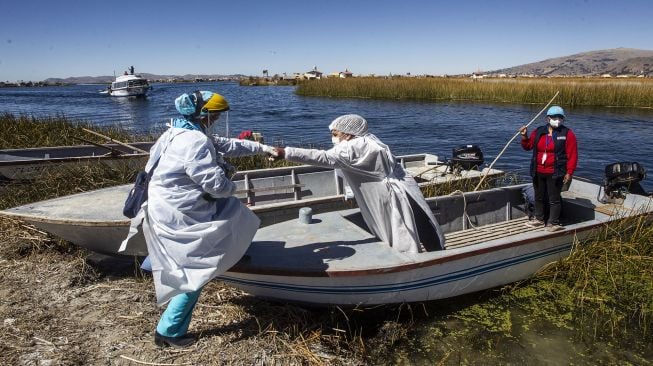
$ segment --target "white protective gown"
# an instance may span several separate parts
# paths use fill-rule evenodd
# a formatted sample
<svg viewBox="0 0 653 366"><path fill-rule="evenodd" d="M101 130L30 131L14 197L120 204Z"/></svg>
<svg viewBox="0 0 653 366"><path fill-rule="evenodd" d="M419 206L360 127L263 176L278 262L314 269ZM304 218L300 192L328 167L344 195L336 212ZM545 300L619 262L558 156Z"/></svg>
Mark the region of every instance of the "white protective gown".
<svg viewBox="0 0 653 366"><path fill-rule="evenodd" d="M231 156L249 155L261 152L261 145L255 142L222 138L215 136L210 138L200 131L171 127L160 137L152 148L146 170L150 170L157 158L161 157L149 183L148 198L139 215L143 220L143 230L150 258L158 305L163 305L177 294L198 290L209 281L232 267L243 255L249 246L260 223L258 217L234 196L235 185L226 175L222 155Z"/></svg>
<svg viewBox="0 0 653 366"><path fill-rule="evenodd" d="M437 249L444 249L444 236L434 216L414 179L407 174L390 151L388 147L372 134L369 134L336 144L330 151L285 147L285 159L294 162L341 169L342 174L352 189L364 220L372 233L400 252L415 253L420 252L420 233L431 232L433 236L437 236ZM417 217L423 217L424 224L419 227Z"/></svg>

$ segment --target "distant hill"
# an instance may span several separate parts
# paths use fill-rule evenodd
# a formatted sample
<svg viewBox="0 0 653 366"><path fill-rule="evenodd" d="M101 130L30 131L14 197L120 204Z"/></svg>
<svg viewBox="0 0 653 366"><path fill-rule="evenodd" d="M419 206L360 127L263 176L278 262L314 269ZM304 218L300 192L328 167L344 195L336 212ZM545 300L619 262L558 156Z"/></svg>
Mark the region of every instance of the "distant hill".
<svg viewBox="0 0 653 366"><path fill-rule="evenodd" d="M502 73L516 75L525 75L529 74L539 76L587 76L607 74L611 74L614 76L621 74L638 75L642 74L649 75L653 75L653 51L627 48L617 48L580 53L568 56L549 59L543 61L487 72L490 73Z"/></svg>
<svg viewBox="0 0 653 366"><path fill-rule="evenodd" d="M239 79L246 76L240 74L230 75L206 74L197 74L175 75L161 75L146 73L135 73L151 81L156 80L166 80L170 79L177 80L193 80L197 79L208 80ZM49 78L44 80L43 82L49 84L61 83L66 84L94 84L109 83L115 80L115 76L77 76L79 77L57 78Z"/></svg>

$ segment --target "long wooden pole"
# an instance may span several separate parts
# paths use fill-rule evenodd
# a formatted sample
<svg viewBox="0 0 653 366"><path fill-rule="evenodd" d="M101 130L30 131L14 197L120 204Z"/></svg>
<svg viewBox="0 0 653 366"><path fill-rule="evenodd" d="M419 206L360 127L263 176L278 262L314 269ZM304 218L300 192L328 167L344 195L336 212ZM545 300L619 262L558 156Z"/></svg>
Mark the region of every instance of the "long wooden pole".
<svg viewBox="0 0 653 366"><path fill-rule="evenodd" d="M520 132L519 130L508 142L494 160L487 169L486 171L479 181L477 185L474 189L474 191L477 191L492 168L496 162L502 155L510 144L514 141L515 138L519 136ZM531 125L549 106L555 99L559 94L558 90L551 99L544 107L526 126L527 127Z"/></svg>
<svg viewBox="0 0 653 366"><path fill-rule="evenodd" d="M123 146L134 150L139 152L149 154L149 152L136 147L113 139L110 137L91 130L85 128L81 128L87 132L106 139L109 141Z"/></svg>

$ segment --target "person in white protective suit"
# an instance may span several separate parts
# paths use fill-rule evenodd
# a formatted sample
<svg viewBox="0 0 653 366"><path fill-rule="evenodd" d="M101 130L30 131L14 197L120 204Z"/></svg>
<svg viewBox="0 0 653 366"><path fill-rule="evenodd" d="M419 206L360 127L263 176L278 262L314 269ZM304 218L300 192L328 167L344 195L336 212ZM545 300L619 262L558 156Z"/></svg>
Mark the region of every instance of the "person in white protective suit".
<svg viewBox="0 0 653 366"><path fill-rule="evenodd" d="M132 227L139 224L142 218L142 226L147 245L158 305L168 304L157 325L154 338L157 346L185 347L195 343L195 338L187 333L192 313L202 288L208 281L229 269L243 256L260 224L260 220L234 196L236 186L230 179L234 169L224 161L223 156L238 156L262 153L273 154L274 148L252 141L225 138L210 134L211 127L229 108L227 101L219 94L207 91L198 91L191 94L184 94L175 99L175 107L183 116L172 120L170 128L164 132L151 149L146 171L154 170L149 184L148 197L139 214L132 222ZM129 237L123 244L123 248L127 246Z"/></svg>
<svg viewBox="0 0 653 366"><path fill-rule="evenodd" d="M339 169L352 190L365 222L372 233L398 251L412 253L445 249L445 237L414 179L405 171L387 146L374 135L368 132L367 121L359 115L350 114L338 117L329 126L332 136L333 148L326 150L306 149L290 147L275 149L279 157L294 162L334 168Z"/></svg>

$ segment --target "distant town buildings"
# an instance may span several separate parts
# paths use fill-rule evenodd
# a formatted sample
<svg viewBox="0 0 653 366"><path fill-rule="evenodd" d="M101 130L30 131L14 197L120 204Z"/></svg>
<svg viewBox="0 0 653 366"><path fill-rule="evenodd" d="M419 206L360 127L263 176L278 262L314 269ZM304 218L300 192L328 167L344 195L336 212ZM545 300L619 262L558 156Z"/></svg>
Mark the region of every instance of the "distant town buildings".
<svg viewBox="0 0 653 366"><path fill-rule="evenodd" d="M304 78L307 80L321 79L323 74L322 72L317 70L317 66L314 66L313 70L309 71L304 73Z"/></svg>
<svg viewBox="0 0 653 366"><path fill-rule="evenodd" d="M148 75L148 82L153 83L218 82L229 81L236 81L244 85L295 85L298 81L307 80L318 80L326 78L346 79L355 77L366 78L469 78L474 81L486 79L505 78L597 78L640 79L653 77L653 73L648 69L634 71L625 69L620 73L613 72L599 73L592 75L546 75L530 73L508 73L500 71L494 72L484 72L480 70L465 74L455 74L451 75L445 74L412 74L408 72L401 74L390 73L382 75L372 74L355 74L347 68L342 71L335 71L325 74L315 66L310 71L286 73L270 75L267 69L263 69L262 76L248 76L240 74L230 75L208 74L189 74L181 76ZM23 87L67 85L85 83L95 83L100 84L109 82L101 77L90 77L86 78L50 79L44 81L36 82L19 80L14 82L6 81L0 81L0 87Z"/></svg>

